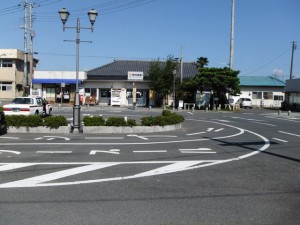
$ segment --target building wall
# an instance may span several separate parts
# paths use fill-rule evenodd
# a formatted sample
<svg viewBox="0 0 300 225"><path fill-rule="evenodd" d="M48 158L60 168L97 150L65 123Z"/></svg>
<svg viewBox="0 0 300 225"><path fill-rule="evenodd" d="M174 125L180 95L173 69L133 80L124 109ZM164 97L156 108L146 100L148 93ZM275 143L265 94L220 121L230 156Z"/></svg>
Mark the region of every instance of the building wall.
<svg viewBox="0 0 300 225"><path fill-rule="evenodd" d="M241 89L241 95L239 96L234 97L236 101L240 98L251 98L253 107L264 107L277 108L281 107L281 103L284 101L285 97L284 91L284 87L267 87L246 86L242 86Z"/></svg>
<svg viewBox="0 0 300 225"><path fill-rule="evenodd" d="M24 73L24 55L22 51L15 49L0 49L0 86L1 86L0 93L0 99L6 99L8 100L23 95ZM29 86L31 82L30 65L30 55L27 55L27 60L28 64L27 65L28 84ZM8 82L11 83L9 90L3 90L3 87L1 85L7 85ZM4 60L6 62L11 62L12 64L11 66L7 67L6 68L3 64ZM34 67L35 69L37 60L35 60L33 64L33 69Z"/></svg>

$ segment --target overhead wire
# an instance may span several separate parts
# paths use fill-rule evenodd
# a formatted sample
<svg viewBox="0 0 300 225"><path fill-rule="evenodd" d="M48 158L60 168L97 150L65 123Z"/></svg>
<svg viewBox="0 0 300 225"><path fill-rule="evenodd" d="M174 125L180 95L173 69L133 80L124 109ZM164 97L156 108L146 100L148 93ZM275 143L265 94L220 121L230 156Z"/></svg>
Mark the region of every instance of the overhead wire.
<svg viewBox="0 0 300 225"><path fill-rule="evenodd" d="M246 76L258 71L266 67L280 58L290 50L291 49L286 49L286 50L276 57L272 59L265 64L254 69L249 72L246 73L239 76Z"/></svg>

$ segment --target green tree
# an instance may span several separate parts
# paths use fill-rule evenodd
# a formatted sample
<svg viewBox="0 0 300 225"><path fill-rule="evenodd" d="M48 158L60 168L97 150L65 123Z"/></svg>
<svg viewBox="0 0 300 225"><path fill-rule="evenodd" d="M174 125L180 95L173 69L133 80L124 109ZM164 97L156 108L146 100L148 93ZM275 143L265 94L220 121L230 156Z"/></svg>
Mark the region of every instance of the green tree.
<svg viewBox="0 0 300 225"><path fill-rule="evenodd" d="M156 105L160 106L163 104L163 100L166 99L166 96L173 91L173 86L174 72L177 68L177 63L174 58L173 56L168 56L166 61L162 63L159 59L156 61L152 62L149 69L149 73L150 87L155 93L155 101Z"/></svg>
<svg viewBox="0 0 300 225"><path fill-rule="evenodd" d="M194 83L198 84L200 88L203 84L204 87L209 87L209 89L213 92L213 96L219 98L219 104L224 104L226 99L226 93L229 93L231 95L236 95L240 94L240 84L238 76L239 72L239 71L232 70L227 67L223 67L225 68L199 68L199 73L195 76L194 81Z"/></svg>
<svg viewBox="0 0 300 225"><path fill-rule="evenodd" d="M197 58L197 63L196 61L197 68L203 68L208 65L209 62L207 58L205 57L201 57Z"/></svg>

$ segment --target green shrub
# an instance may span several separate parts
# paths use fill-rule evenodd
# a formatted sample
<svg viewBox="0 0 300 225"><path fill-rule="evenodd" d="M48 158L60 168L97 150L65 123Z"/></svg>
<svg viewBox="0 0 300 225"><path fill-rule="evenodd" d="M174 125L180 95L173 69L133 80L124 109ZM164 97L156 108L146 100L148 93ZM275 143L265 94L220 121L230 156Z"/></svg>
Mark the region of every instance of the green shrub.
<svg viewBox="0 0 300 225"><path fill-rule="evenodd" d="M43 126L49 127L50 129L55 128L57 128L61 126L67 126L68 124L67 119L63 116L49 116L51 117L46 117L43 122Z"/></svg>
<svg viewBox="0 0 300 225"><path fill-rule="evenodd" d="M105 121L103 117L99 116L92 117L90 116L86 116L83 118L83 122L85 126L103 126L105 125Z"/></svg>
<svg viewBox="0 0 300 225"><path fill-rule="evenodd" d="M127 126L127 123L123 117L109 117L106 121L106 126Z"/></svg>
<svg viewBox="0 0 300 225"><path fill-rule="evenodd" d="M3 112L3 108L4 107L0 106L0 112Z"/></svg>
<svg viewBox="0 0 300 225"><path fill-rule="evenodd" d="M128 119L127 121L127 125L131 127L136 126L137 126L136 121L133 119Z"/></svg>
<svg viewBox="0 0 300 225"><path fill-rule="evenodd" d="M35 115L31 115L27 116L23 115L8 115L10 116L5 116L5 122L6 126L19 127L23 126L28 127L35 127L42 126L43 124L43 120L41 116Z"/></svg>
<svg viewBox="0 0 300 225"><path fill-rule="evenodd" d="M168 116L172 115L172 112L169 110L163 110L162 112L162 116Z"/></svg>
<svg viewBox="0 0 300 225"><path fill-rule="evenodd" d="M141 125L144 126L153 126L153 117L152 116L148 116L146 117L142 117L141 120Z"/></svg>

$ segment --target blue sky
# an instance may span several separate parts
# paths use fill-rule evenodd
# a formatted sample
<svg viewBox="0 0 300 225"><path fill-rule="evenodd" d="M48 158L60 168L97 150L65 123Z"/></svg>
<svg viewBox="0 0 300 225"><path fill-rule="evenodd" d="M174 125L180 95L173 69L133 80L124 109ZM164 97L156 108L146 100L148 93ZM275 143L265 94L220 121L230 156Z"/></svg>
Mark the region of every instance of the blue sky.
<svg viewBox="0 0 300 225"><path fill-rule="evenodd" d="M62 41L66 40L76 40L76 29L66 29L64 33L58 12L63 7L67 8L71 14L66 26L75 26L78 16L82 27L90 26L87 13L93 7L99 12L93 34L88 30L81 29L81 41L93 41L93 43L80 43L80 70L89 70L111 62L115 59L135 59L144 60L165 59L169 54L179 58L182 47L184 61L196 61L199 56L208 57L210 67L225 67L229 62L231 15L231 0L75 0L28 0L28 4L35 2L33 27L35 32L34 43L34 52L39 52L36 56L40 61L37 70L75 70L76 62L75 58L76 50L75 43ZM292 41L300 45L300 0L236 0L235 9L235 28L234 69L240 70L240 76L265 76L277 74L282 78L288 79L290 72ZM24 49L24 33L22 29L24 12L19 4L25 2L21 0L13 0L7 1L1 0L0 11L0 48L11 48ZM295 50L293 74L300 79L300 46Z"/></svg>

